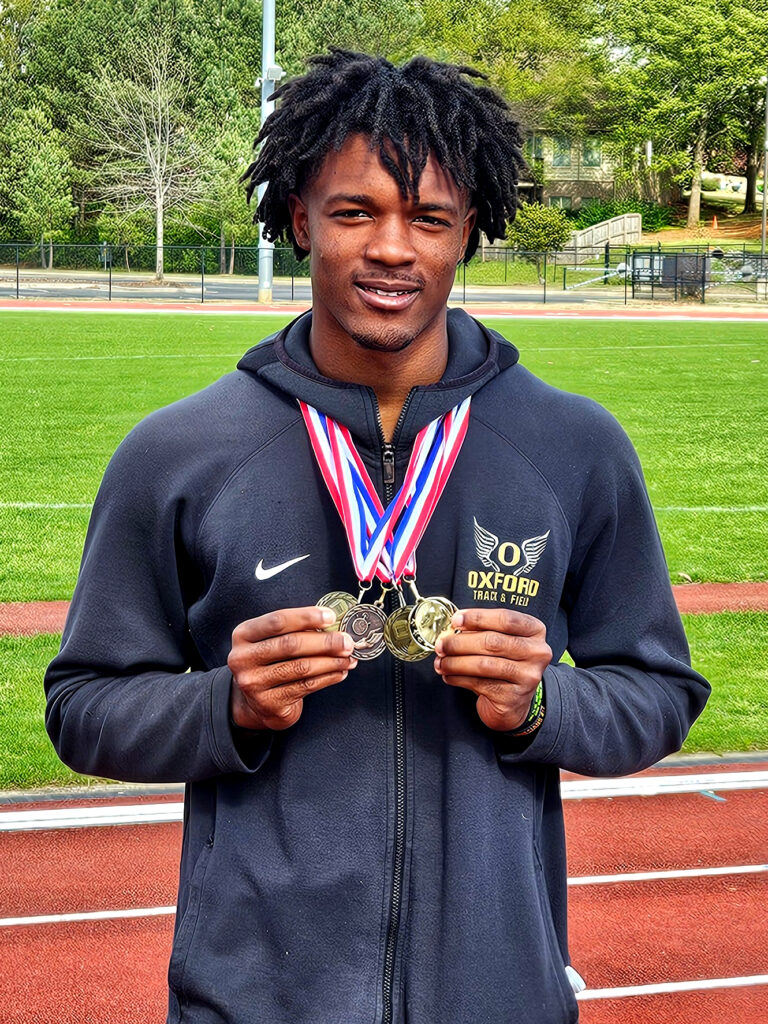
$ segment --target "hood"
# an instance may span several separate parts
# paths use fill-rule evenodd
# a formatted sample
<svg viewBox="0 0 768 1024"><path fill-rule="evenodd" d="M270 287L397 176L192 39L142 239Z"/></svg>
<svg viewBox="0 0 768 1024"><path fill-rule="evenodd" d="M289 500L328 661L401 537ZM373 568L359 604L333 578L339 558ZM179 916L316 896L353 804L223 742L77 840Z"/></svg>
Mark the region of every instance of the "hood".
<svg viewBox="0 0 768 1024"><path fill-rule="evenodd" d="M320 374L310 354L309 343L312 314L307 312L247 352L238 363L238 369L255 374L275 387L331 416L367 441L375 443L380 440L377 403L373 389L364 385L330 379ZM476 391L500 372L518 361L518 350L501 336L459 309L447 311L449 354L445 373L439 382L413 387L395 439L397 443L410 444L420 429Z"/></svg>

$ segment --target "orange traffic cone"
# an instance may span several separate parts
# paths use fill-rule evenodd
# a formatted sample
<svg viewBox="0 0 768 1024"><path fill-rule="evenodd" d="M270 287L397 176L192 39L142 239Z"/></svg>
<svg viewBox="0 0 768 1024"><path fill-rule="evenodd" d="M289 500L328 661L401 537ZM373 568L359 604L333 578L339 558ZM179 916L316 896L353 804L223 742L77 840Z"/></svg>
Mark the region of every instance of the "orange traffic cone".
<svg viewBox="0 0 768 1024"><path fill-rule="evenodd" d="M718 226L717 215L713 216L712 226L713 230L718 230Z"/></svg>

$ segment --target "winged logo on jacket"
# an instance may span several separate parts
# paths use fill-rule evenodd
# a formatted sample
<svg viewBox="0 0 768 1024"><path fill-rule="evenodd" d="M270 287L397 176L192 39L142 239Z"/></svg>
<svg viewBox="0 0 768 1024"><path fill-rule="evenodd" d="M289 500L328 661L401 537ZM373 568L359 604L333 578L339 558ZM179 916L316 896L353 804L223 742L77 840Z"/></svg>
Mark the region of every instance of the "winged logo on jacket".
<svg viewBox="0 0 768 1024"><path fill-rule="evenodd" d="M499 545L499 537L480 525L473 516L474 528L474 536L477 555L483 565L496 571L501 571L498 563L492 556ZM525 574L529 574L539 561L546 547L550 531L544 534L531 537L523 541L520 546L520 551L524 563L514 570L513 575L519 576Z"/></svg>

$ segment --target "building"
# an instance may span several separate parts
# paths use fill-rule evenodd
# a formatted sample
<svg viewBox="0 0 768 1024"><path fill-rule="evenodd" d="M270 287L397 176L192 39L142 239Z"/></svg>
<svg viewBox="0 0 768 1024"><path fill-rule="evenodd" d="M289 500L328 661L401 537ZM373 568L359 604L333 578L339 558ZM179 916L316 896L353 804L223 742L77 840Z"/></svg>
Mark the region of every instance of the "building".
<svg viewBox="0 0 768 1024"><path fill-rule="evenodd" d="M526 143L526 155L532 169L536 171L537 183L525 183L521 188L525 198L569 210L575 210L600 200L614 199L615 195L614 163L606 153L603 137L596 135L578 137L561 134L533 132Z"/></svg>

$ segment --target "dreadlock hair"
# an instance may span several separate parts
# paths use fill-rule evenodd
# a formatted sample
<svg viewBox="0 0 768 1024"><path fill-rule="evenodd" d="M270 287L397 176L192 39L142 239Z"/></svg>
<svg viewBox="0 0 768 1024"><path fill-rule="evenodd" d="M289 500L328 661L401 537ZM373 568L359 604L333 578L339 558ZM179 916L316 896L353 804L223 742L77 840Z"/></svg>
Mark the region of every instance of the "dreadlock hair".
<svg viewBox="0 0 768 1024"><path fill-rule="evenodd" d="M266 237L273 242L285 237L292 244L299 260L307 254L293 235L287 200L318 172L328 152L341 149L348 136L364 134L405 197L418 198L419 181L430 152L461 188L467 188L478 215L463 258L468 261L476 250L481 230L492 240L504 236L507 223L514 219L518 203L517 181L526 168L519 128L503 98L489 87L475 85L470 79L487 77L471 67L441 63L420 55L399 68L383 58L332 47L329 53L310 58L308 72L283 84L274 94L274 99L282 101L266 120L253 146L261 149L240 180L249 182L246 191L248 202L260 182L269 182L253 220L263 222Z"/></svg>

